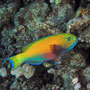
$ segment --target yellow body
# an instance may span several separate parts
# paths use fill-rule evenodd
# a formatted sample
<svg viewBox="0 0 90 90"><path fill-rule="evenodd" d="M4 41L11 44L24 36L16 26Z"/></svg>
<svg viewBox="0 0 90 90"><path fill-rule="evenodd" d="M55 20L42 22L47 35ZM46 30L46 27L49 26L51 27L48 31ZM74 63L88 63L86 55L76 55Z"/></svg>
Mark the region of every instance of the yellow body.
<svg viewBox="0 0 90 90"><path fill-rule="evenodd" d="M13 66L14 70L16 68L24 62L25 62L26 58L30 58L43 55L49 53L51 53L53 49L53 45L57 45L63 48L68 49L73 45L75 45L73 44L77 42L75 41L77 41L75 36L71 34L56 34L58 35L54 35L43 38L28 45L22 49L23 52L13 57L7 59L10 60L12 60L10 61L14 63ZM43 60L42 58L41 61Z"/></svg>

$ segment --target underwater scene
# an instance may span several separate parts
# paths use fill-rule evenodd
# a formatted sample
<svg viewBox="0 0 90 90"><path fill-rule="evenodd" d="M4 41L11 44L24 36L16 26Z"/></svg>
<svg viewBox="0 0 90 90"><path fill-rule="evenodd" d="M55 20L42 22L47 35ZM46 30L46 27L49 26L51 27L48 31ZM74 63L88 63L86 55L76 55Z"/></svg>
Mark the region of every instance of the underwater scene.
<svg viewBox="0 0 90 90"><path fill-rule="evenodd" d="M0 0L0 90L90 90L90 0Z"/></svg>

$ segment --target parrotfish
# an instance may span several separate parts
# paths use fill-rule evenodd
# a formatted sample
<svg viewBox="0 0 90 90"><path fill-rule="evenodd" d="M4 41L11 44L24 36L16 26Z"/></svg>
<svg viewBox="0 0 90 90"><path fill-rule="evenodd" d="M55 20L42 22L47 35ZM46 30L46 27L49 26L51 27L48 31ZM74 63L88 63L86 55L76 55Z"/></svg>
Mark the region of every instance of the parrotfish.
<svg viewBox="0 0 90 90"><path fill-rule="evenodd" d="M21 64L26 63L33 65L39 65L45 62L53 63L54 65L58 64L58 63L63 55L68 51L69 51L77 44L78 40L79 39L75 36L71 34L67 34L63 33L62 34L58 34L52 35L42 38L41 39L31 43L32 44L29 44L22 49L22 53L20 53L14 56L7 58L5 59L10 61L12 66L12 70L14 70L20 66Z"/></svg>

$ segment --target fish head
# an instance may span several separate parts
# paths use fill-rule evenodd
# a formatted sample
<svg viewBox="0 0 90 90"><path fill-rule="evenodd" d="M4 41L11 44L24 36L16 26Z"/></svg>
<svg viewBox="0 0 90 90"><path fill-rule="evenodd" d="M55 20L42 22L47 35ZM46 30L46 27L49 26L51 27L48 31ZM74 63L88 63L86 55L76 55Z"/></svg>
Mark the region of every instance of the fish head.
<svg viewBox="0 0 90 90"><path fill-rule="evenodd" d="M61 39L63 48L64 48L68 49L66 50L69 51L77 44L78 40L78 39L75 35L71 34L62 34L61 38L62 36L62 41Z"/></svg>

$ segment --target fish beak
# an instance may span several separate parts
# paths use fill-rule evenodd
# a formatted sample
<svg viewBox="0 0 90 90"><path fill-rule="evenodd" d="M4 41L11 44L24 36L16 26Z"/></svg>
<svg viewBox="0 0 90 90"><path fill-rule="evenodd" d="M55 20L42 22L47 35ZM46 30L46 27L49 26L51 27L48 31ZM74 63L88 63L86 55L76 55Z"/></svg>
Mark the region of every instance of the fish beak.
<svg viewBox="0 0 90 90"><path fill-rule="evenodd" d="M76 45L78 42L78 38L76 38Z"/></svg>
<svg viewBox="0 0 90 90"><path fill-rule="evenodd" d="M66 50L69 51L78 43L78 38L76 38L76 42L69 48Z"/></svg>

